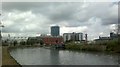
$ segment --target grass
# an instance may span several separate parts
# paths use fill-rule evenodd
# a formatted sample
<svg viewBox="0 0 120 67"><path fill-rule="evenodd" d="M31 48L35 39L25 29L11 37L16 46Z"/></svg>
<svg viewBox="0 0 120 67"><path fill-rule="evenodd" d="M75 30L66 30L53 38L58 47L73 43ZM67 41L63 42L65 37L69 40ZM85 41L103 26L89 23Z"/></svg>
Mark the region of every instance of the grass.
<svg viewBox="0 0 120 67"><path fill-rule="evenodd" d="M17 63L17 62L10 54L8 50L9 47L7 46L3 46L2 49L2 67L10 67L8 66L15 67L22 67L18 64L20 63Z"/></svg>

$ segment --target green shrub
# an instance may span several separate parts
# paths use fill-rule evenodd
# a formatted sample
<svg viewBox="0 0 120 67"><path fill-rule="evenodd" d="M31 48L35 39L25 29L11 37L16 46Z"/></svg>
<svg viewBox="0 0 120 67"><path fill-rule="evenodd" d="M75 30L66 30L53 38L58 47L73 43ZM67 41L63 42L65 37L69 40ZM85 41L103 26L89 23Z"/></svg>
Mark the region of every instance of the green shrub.
<svg viewBox="0 0 120 67"><path fill-rule="evenodd" d="M65 45L65 48L68 49L73 50L77 50L90 51L102 51L115 52L119 52L120 54L120 44L119 44L117 39L113 40L112 40L105 42L106 41L102 42L97 43L99 42L95 43L87 44L88 45L84 44L80 43L81 44L75 44L74 42L70 42Z"/></svg>
<svg viewBox="0 0 120 67"><path fill-rule="evenodd" d="M119 48L120 50L120 45L118 44L118 40L112 40L108 42L106 46L106 51L115 52L117 51L118 53L120 51Z"/></svg>

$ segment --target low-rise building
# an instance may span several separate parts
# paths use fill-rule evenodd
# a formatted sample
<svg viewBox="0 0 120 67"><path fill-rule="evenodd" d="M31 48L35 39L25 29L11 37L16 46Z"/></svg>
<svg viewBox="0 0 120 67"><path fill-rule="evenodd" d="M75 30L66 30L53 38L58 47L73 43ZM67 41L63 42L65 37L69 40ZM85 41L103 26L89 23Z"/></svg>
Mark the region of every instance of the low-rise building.
<svg viewBox="0 0 120 67"><path fill-rule="evenodd" d="M116 34L113 32L110 33L110 38L113 39L115 39L119 37L119 34Z"/></svg>
<svg viewBox="0 0 120 67"><path fill-rule="evenodd" d="M29 37L27 41L28 44L35 45L42 45L43 43L42 44L43 40L43 36L39 36L35 37Z"/></svg>
<svg viewBox="0 0 120 67"><path fill-rule="evenodd" d="M116 34L112 32L110 33L110 37L100 37L99 35L99 39L95 39L94 42L97 43L101 43L99 44L106 43L111 40L118 40L119 36L119 34Z"/></svg>
<svg viewBox="0 0 120 67"><path fill-rule="evenodd" d="M94 41L96 42L100 41L98 42L104 42L102 41L106 42L112 39L109 37L100 37L99 35L99 39L95 39Z"/></svg>
<svg viewBox="0 0 120 67"><path fill-rule="evenodd" d="M43 41L45 45L52 45L59 44L63 44L63 37L57 37L47 36L43 38Z"/></svg>

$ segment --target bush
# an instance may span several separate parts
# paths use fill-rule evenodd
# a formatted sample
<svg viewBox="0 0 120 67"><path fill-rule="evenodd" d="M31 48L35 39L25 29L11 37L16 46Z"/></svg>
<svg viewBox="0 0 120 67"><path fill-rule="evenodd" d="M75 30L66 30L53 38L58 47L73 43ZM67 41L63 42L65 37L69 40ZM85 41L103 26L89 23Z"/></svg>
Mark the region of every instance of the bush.
<svg viewBox="0 0 120 67"><path fill-rule="evenodd" d="M67 49L74 50L78 50L91 51L105 51L112 52L116 52L120 53L120 45L117 39L113 40L111 40L106 42L102 42L91 44L93 43L89 44L83 44L79 43L81 44L75 44L77 43L71 42L67 43L67 45L65 45L66 50Z"/></svg>
<svg viewBox="0 0 120 67"><path fill-rule="evenodd" d="M65 48L68 49L73 50L77 50L90 51L104 51L105 50L105 46L99 45L78 45L72 44L74 45L66 45Z"/></svg>
<svg viewBox="0 0 120 67"><path fill-rule="evenodd" d="M20 45L26 45L26 42L24 41L22 41L21 40Z"/></svg>
<svg viewBox="0 0 120 67"><path fill-rule="evenodd" d="M118 40L112 40L108 42L106 46L106 51L115 52L120 52L120 46L118 42Z"/></svg>

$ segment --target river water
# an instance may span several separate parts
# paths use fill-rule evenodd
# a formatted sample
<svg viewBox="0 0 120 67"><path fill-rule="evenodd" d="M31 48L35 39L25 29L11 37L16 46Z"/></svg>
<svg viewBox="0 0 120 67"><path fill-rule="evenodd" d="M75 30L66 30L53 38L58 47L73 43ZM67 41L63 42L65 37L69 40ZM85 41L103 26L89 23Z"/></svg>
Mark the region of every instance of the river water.
<svg viewBox="0 0 120 67"><path fill-rule="evenodd" d="M39 48L18 48L16 49L12 49L10 53L17 61L19 63L22 65L117 65L118 63L118 55L114 54L110 54L95 52L80 52L76 51L60 50L51 49Z"/></svg>

